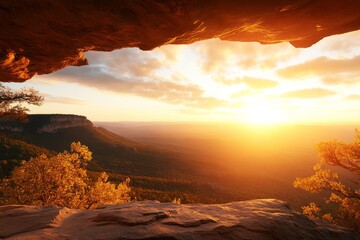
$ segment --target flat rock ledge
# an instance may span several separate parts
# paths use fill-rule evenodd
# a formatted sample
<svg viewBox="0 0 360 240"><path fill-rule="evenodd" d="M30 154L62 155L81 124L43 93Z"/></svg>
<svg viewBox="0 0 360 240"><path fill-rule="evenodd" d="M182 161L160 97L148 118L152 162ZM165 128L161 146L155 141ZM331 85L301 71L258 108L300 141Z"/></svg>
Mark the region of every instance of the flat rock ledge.
<svg viewBox="0 0 360 240"><path fill-rule="evenodd" d="M271 199L254 200L235 202L224 204L184 204L160 203L156 201L142 201L119 205L108 205L92 210L75 210L66 208L50 207L39 207L20 205L0 206L0 239L116 239L121 240L125 239L138 240L191 240L199 239L210 240L229 240L233 239L244 240L295 240L299 239L320 240L360 240L360 234L348 229L318 221L313 221L301 214L289 208L287 203L279 200Z"/></svg>

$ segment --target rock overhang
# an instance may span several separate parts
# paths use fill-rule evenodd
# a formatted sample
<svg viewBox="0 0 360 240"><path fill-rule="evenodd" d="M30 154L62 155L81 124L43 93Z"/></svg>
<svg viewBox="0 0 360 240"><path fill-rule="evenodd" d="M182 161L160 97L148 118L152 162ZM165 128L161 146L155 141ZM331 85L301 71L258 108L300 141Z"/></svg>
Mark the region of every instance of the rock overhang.
<svg viewBox="0 0 360 240"><path fill-rule="evenodd" d="M249 1L227 0L223 1L211 0L189 0L167 1L152 0L134 1L130 0L120 1L91 1L80 0L76 1L66 0L60 1L38 0L36 1L8 1L0 3L0 82L23 82L37 74L47 74L69 66L79 66L89 64L82 53L90 50L99 51L110 51L130 47L138 47L143 50L149 50L167 44L189 44L197 41L214 38L219 38L223 40L247 42L252 41L268 44L283 42L289 42L295 47L308 47L325 37L360 29L360 2L355 0L332 1L324 0L313 1L303 0L277 0L271 1L259 0Z"/></svg>

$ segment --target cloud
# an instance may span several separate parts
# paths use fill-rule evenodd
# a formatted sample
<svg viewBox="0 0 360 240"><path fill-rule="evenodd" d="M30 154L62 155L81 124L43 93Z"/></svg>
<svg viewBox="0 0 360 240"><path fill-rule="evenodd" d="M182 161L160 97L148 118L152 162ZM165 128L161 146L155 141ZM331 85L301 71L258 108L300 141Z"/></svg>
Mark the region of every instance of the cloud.
<svg viewBox="0 0 360 240"><path fill-rule="evenodd" d="M357 101L360 100L360 95L358 94L352 94L354 95L350 95L345 98L348 100L353 100Z"/></svg>
<svg viewBox="0 0 360 240"><path fill-rule="evenodd" d="M89 52L86 55L91 65L80 67L69 67L53 74L53 78L75 83L103 90L121 94L131 94L164 102L198 108L212 109L226 104L226 101L210 96L205 96L204 90L181 72L173 69L173 64L176 59L172 52L165 48L159 48L152 52L145 52L135 48L129 48L116 51L110 53L98 52Z"/></svg>
<svg viewBox="0 0 360 240"><path fill-rule="evenodd" d="M319 88L312 88L310 89L305 89L290 91L282 94L278 97L287 98L305 98L303 99L310 98L319 98L331 96L336 94L335 92L327 89Z"/></svg>
<svg viewBox="0 0 360 240"><path fill-rule="evenodd" d="M94 66L99 66L104 70L102 71L107 71L111 74L119 74L131 76L148 76L154 74L154 71L162 67L164 63L160 61L161 56L158 54L151 54L151 52L144 52L136 48L129 48L116 51L110 53L102 52L90 52L85 54L90 64Z"/></svg>
<svg viewBox="0 0 360 240"><path fill-rule="evenodd" d="M222 83L225 85L235 85L244 84L248 86L249 88L262 90L263 89L273 88L279 85L279 84L277 81L266 79L246 76L242 78L229 79L225 78L218 78L214 80L221 83Z"/></svg>
<svg viewBox="0 0 360 240"><path fill-rule="evenodd" d="M349 81L346 81L342 79L333 77L325 77L321 79L322 82L328 85L335 85L345 83L349 83Z"/></svg>
<svg viewBox="0 0 360 240"><path fill-rule="evenodd" d="M202 70L206 73L217 73L226 72L229 66L233 66L240 69L265 68L274 68L281 62L286 60L296 55L300 50L295 48L288 43L282 43L269 45L265 45L255 42L242 42L222 41L218 39L212 39L204 41L198 42L189 46L195 55L202 56L199 60Z"/></svg>
<svg viewBox="0 0 360 240"><path fill-rule="evenodd" d="M52 74L54 78L87 86L116 93L125 94L132 94L169 103L201 108L207 108L211 109L224 105L225 101L216 98L203 96L204 92L200 87L196 85L186 84L186 81L182 82L175 82L156 75L150 77L145 75L143 71L131 72L131 74L126 74L122 73L112 74L113 69L106 69L109 67L100 65L90 66L92 65L79 68L75 67L70 67Z"/></svg>
<svg viewBox="0 0 360 240"><path fill-rule="evenodd" d="M298 79L311 77L318 76L322 77L326 76L331 77L338 76L337 78L352 76L357 76L360 72L360 55L351 58L343 59L333 59L326 57L321 57L296 65L291 66L278 70L277 72L281 77L289 79Z"/></svg>
<svg viewBox="0 0 360 240"><path fill-rule="evenodd" d="M254 92L250 89L246 89L244 90L243 90L233 93L231 96L232 99L236 99L244 97L251 96L253 93Z"/></svg>
<svg viewBox="0 0 360 240"><path fill-rule="evenodd" d="M105 91L121 94L135 95L171 104L181 105L185 108L203 109L205 111L220 107L232 108L231 104L236 101L240 102L246 96L269 95L284 98L296 98L307 99L331 96L336 93L328 89L335 89L333 85L360 83L360 52L354 52L350 55L342 54L342 50L333 55L323 51L330 44L315 44L315 50L297 49L287 43L268 45L262 45L258 43L245 43L221 41L217 38L188 45L178 46L164 46L153 51L142 51L136 48L131 48L108 52L89 52L85 54L89 61L90 65L81 67L70 67L52 74L51 77L63 81L71 82ZM291 83L284 79L308 78L313 76L317 77L313 82L311 78L299 83ZM339 41L333 47L341 45L344 50L348 48ZM290 63L295 65L286 67Z"/></svg>
<svg viewBox="0 0 360 240"><path fill-rule="evenodd" d="M255 89L264 89L276 87L278 84L279 83L273 80L264 79L258 78L249 77L245 77L244 79L243 77L243 82L248 86Z"/></svg>
<svg viewBox="0 0 360 240"><path fill-rule="evenodd" d="M334 53L337 53L341 55L345 55L349 56L349 54L356 52L360 51L359 50L358 46L360 45L360 31L355 31L344 34L334 35L330 37L328 37L320 41L320 43L324 43L325 44L321 44L321 49L323 52L326 51Z"/></svg>
<svg viewBox="0 0 360 240"><path fill-rule="evenodd" d="M352 85L360 83L360 77L356 75L357 76L353 75L355 76L335 77L325 77L321 79L324 84L331 85L337 85L341 84Z"/></svg>
<svg viewBox="0 0 360 240"><path fill-rule="evenodd" d="M45 99L45 103L57 103L61 104L78 105L82 105L86 104L86 101L79 99L68 97L52 96L48 94L41 94Z"/></svg>

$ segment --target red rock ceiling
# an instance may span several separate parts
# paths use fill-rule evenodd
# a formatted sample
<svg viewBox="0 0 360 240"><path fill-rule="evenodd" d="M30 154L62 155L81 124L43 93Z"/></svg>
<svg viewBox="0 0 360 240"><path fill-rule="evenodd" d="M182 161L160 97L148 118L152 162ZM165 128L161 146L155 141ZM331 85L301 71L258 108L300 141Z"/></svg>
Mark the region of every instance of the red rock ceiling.
<svg viewBox="0 0 360 240"><path fill-rule="evenodd" d="M160 0L92 0L61 0L57 1L49 0L10 0L0 2L0 82L22 82L30 78L35 74L47 74L69 66L77 66L88 64L82 53L89 50L106 51L129 47L138 47L144 50L149 50L165 44L187 44L204 39L215 38L236 41L256 41L264 44L268 44L287 41L296 47L308 47L327 36L338 34L360 29L360 0L354 0L238 0L176 0L172 1Z"/></svg>

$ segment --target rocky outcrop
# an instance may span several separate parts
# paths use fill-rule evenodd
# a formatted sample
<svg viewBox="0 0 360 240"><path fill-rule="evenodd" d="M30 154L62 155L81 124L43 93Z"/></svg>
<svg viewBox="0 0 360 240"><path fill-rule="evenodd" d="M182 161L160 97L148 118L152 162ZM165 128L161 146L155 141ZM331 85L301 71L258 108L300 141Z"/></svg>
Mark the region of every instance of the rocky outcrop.
<svg viewBox="0 0 360 240"><path fill-rule="evenodd" d="M5 130L9 131L16 132L30 131L40 133L52 133L56 132L61 129L76 127L90 127L94 125L84 116L75 115L67 114L38 114L36 115L29 115L27 122L23 123L11 120L0 119L0 130Z"/></svg>
<svg viewBox="0 0 360 240"><path fill-rule="evenodd" d="M92 126L92 124L85 116L71 115L65 115L55 114L53 115L49 115L48 121L44 125L37 128L37 132L42 133L50 133L55 132L60 129L76 127L88 127ZM30 121L35 121L35 118L40 116L42 115L33 115L30 117Z"/></svg>
<svg viewBox="0 0 360 240"><path fill-rule="evenodd" d="M166 44L187 44L204 39L215 38L236 41L255 41L266 44L281 42L290 42L296 47L307 47L327 36L360 29L359 0L330 1L326 0L311 1L307 0L274 0L270 1L260 0L247 1L231 0L178 0L174 1L152 0L109 0L105 1L69 0L56 1L48 0L35 0L33 1L0 1L0 81L6 82L11 81L22 82L36 74L47 74L68 66L80 66L88 63L82 52L91 50L100 51L111 51L117 49L129 47L138 47L144 50L148 50Z"/></svg>
<svg viewBox="0 0 360 240"><path fill-rule="evenodd" d="M92 210L74 210L65 208L49 207L39 207L16 205L0 207L0 238L19 239L124 239L151 240L159 239L163 240L192 239L217 240L242 239L271 240L277 239L288 240L298 240L302 239L313 240L335 239L340 240L360 240L360 235L351 230L321 222L314 222L303 215L290 209L285 202L271 199L266 200L255 200L212 205L198 204L181 205L151 201L136 202L120 205L108 205Z"/></svg>

